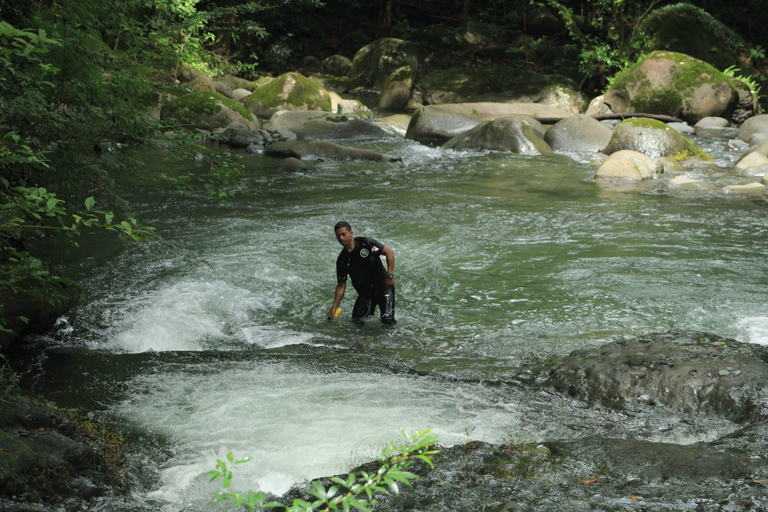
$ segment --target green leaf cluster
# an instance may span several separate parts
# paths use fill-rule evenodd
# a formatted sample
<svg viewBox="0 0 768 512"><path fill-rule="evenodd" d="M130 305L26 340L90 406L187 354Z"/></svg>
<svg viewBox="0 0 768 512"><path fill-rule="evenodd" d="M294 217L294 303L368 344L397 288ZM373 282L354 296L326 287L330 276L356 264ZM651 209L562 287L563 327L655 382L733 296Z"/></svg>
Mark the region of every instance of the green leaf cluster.
<svg viewBox="0 0 768 512"><path fill-rule="evenodd" d="M437 436L429 434L430 429L415 432L410 436L404 432L405 442L396 446L393 441L383 449L380 457L373 459L381 465L376 473L370 474L365 471L351 472L346 478L334 477L330 479L333 484L327 488L317 481L311 481L312 488L306 492L315 498L313 502L296 498L290 506L275 501L266 503L266 495L262 492L249 491L244 494L235 490L230 486L233 476L232 465L248 462L248 458L235 460L231 452L227 452L227 461L218 460L216 469L209 472L212 481L221 479L224 491L217 493L216 503L224 501L229 502L236 508L244 506L252 512L270 508L279 508L291 512L302 512L348 510L352 508L366 512L370 512L370 507L376 503L375 493L400 495L400 484L411 485L411 481L419 479L418 475L406 470L416 462L421 461L433 467L432 457L440 451L433 448L437 441Z"/></svg>

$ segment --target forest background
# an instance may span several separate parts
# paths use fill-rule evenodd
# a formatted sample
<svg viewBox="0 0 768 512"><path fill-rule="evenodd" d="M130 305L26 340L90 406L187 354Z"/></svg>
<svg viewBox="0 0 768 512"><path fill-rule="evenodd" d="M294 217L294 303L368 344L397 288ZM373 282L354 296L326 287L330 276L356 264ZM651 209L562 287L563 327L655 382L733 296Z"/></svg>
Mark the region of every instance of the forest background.
<svg viewBox="0 0 768 512"><path fill-rule="evenodd" d="M637 29L640 22L655 10L674 3L661 0L480 0L365 1L357 0L65 0L1 0L0 5L0 349L36 325L45 324L78 295L77 285L55 271L55 262L38 257L36 248L51 238L75 241L84 229L106 229L138 241L157 240L151 227L143 226L121 194L114 176L138 166L133 152L129 166L121 148L162 145L180 160L208 151L192 134L182 137L179 125L147 115L164 89L175 87L181 67L190 65L212 76L233 75L251 80L302 68L309 57L319 60L335 54L351 58L363 46L381 37L395 37L419 43L432 53L434 61L459 62L469 68L497 64L562 74L574 79L591 98L601 93L614 75L648 51L648 36ZM768 23L768 13L758 0L731 3L709 0L689 2L730 29L726 37L736 34L736 70L759 91L767 79L764 28ZM182 192L209 194L213 200L226 200L241 184L237 155L216 158L216 165L204 175L156 176L157 180ZM496 44L469 43L463 34L480 30ZM698 30L696 26L679 26L681 33Z"/></svg>

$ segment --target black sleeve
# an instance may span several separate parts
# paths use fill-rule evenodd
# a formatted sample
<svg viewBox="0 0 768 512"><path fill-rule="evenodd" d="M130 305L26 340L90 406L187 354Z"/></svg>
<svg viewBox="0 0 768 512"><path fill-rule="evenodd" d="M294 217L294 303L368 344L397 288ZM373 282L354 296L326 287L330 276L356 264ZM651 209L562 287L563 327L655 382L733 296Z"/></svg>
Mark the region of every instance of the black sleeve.
<svg viewBox="0 0 768 512"><path fill-rule="evenodd" d="M341 255L337 259L336 263L337 283L338 285L347 281L347 271L344 266Z"/></svg>

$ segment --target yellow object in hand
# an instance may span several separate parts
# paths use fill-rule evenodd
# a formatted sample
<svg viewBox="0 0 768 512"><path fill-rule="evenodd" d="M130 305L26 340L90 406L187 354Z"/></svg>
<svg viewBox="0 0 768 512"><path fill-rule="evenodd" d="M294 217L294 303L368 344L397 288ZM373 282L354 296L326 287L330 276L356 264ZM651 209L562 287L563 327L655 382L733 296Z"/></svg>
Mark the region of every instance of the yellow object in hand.
<svg viewBox="0 0 768 512"><path fill-rule="evenodd" d="M337 308L334 314L334 318L338 318L341 313L342 309L343 308Z"/></svg>

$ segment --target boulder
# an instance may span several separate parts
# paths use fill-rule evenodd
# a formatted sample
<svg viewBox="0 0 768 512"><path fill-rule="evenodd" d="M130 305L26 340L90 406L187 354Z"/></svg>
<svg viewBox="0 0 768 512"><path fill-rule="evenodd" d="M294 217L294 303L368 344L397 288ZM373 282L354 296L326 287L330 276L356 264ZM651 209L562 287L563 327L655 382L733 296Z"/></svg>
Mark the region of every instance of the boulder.
<svg viewBox="0 0 768 512"><path fill-rule="evenodd" d="M768 114L761 114L748 119L739 127L738 138L750 144L755 144L754 139L761 134L768 134Z"/></svg>
<svg viewBox="0 0 768 512"><path fill-rule="evenodd" d="M692 190L702 192L712 192L716 190L715 186L700 180L679 176L668 181L669 186L674 189Z"/></svg>
<svg viewBox="0 0 768 512"><path fill-rule="evenodd" d="M633 112L674 116L678 115L684 120L692 124L708 116L730 118L734 112L739 100L739 94L728 77L707 63L680 53L661 51L654 51L644 59L622 72L618 74L606 95L606 102L611 103L608 99L612 92L616 99L626 96L628 103L625 108L618 108L615 104L610 105L615 112Z"/></svg>
<svg viewBox="0 0 768 512"><path fill-rule="evenodd" d="M734 167L743 174L752 175L757 175L755 174L763 175L768 167L768 157L765 156L758 152L750 152L740 160Z"/></svg>
<svg viewBox="0 0 768 512"><path fill-rule="evenodd" d="M677 160L673 158L669 157L656 157L654 159L660 172L667 173L681 173L686 171L685 167Z"/></svg>
<svg viewBox="0 0 768 512"><path fill-rule="evenodd" d="M220 142L235 148L246 148L251 145L264 145L264 138L259 132L251 131L248 126L241 122L232 122L217 135Z"/></svg>
<svg viewBox="0 0 768 512"><path fill-rule="evenodd" d="M768 157L768 140L766 140L747 148L747 152L754 152L762 155Z"/></svg>
<svg viewBox="0 0 768 512"><path fill-rule="evenodd" d="M351 73L358 85L378 88L382 87L386 80L395 70L408 65L414 73L418 73L426 54L425 50L414 43L394 38L384 38L375 41L360 49L353 58Z"/></svg>
<svg viewBox="0 0 768 512"><path fill-rule="evenodd" d="M414 74L410 66L404 66L396 70L389 76L384 84L382 92L379 99L379 108L382 110L402 110L406 108L411 98L414 86Z"/></svg>
<svg viewBox="0 0 768 512"><path fill-rule="evenodd" d="M350 114L361 117L369 117L373 116L373 112L359 100L353 99L347 99L341 98L336 92L329 92L331 98L332 112L340 114Z"/></svg>
<svg viewBox="0 0 768 512"><path fill-rule="evenodd" d="M429 105L417 109L412 117L405 137L428 145L442 145L452 138L475 127L482 122L491 120L497 117L516 115L524 115L535 119L558 120L569 117L569 113L559 108L543 105L524 103L465 103L461 104ZM540 136L544 137L542 129Z"/></svg>
<svg viewBox="0 0 768 512"><path fill-rule="evenodd" d="M614 113L610 106L606 102L605 95L601 95L592 99L589 104L585 114L591 116Z"/></svg>
<svg viewBox="0 0 768 512"><path fill-rule="evenodd" d="M594 348L575 351L552 369L546 384L579 399L614 407L644 407L662 405L680 410L686 413L708 413L717 414L738 422L765 417L768 409L768 347L744 343L706 333L679 331L656 333L628 340L620 340Z"/></svg>
<svg viewBox="0 0 768 512"><path fill-rule="evenodd" d="M202 75L195 78L186 84L187 88L188 88L194 91L203 92L216 92L215 86L212 79L206 75Z"/></svg>
<svg viewBox="0 0 768 512"><path fill-rule="evenodd" d="M212 130L219 128L225 128L233 122L241 122L253 130L259 129L258 119L249 112L243 105L215 92L194 92L177 98L163 105L161 115L161 119L175 119L188 128L198 128Z"/></svg>
<svg viewBox="0 0 768 512"><path fill-rule="evenodd" d="M300 139L341 139L386 137L390 135L387 131L373 123L361 119L353 115L339 115L316 111L283 111L275 114L263 128L273 131L286 130L293 132Z"/></svg>
<svg viewBox="0 0 768 512"><path fill-rule="evenodd" d="M352 61L346 57L339 55L333 55L324 59L321 63L321 69L322 73L328 74L339 77L344 77L350 74L352 67Z"/></svg>
<svg viewBox="0 0 768 512"><path fill-rule="evenodd" d="M300 159L309 157L334 159L339 160L359 160L392 162L401 161L400 158L376 152L368 149L352 148L344 146L328 141L296 141L280 142L272 144L265 150L265 154L284 158L291 157Z"/></svg>
<svg viewBox="0 0 768 512"><path fill-rule="evenodd" d="M563 119L547 130L544 139L554 151L588 151L595 152L603 150L610 141L613 131L590 116L580 114Z"/></svg>
<svg viewBox="0 0 768 512"><path fill-rule="evenodd" d="M532 125L536 121L526 116L503 116L484 122L472 129L449 140L443 145L443 149L479 149L505 151L527 155L552 154L552 149L534 129Z"/></svg>
<svg viewBox="0 0 768 512"><path fill-rule="evenodd" d="M236 89L232 91L230 96L232 100L243 103L245 99L249 97L252 93L252 91L244 89Z"/></svg>
<svg viewBox="0 0 768 512"><path fill-rule="evenodd" d="M294 157L289 157L282 160L277 169L282 172L298 172L303 171L308 169L309 167L306 163Z"/></svg>
<svg viewBox="0 0 768 512"><path fill-rule="evenodd" d="M613 179L627 179L635 181L640 181L651 179L660 171L659 166L653 159L641 153L629 150L623 150L611 154L600 166L596 172L595 179L599 180L608 178Z"/></svg>
<svg viewBox="0 0 768 512"><path fill-rule="evenodd" d="M610 141L603 151L609 155L620 150L630 150L639 152L653 158L663 156L667 156L682 159L694 156L707 156L704 152L694 143L661 121L647 118L632 118L624 121L614 130Z"/></svg>
<svg viewBox="0 0 768 512"><path fill-rule="evenodd" d="M330 97L327 91L318 86L315 82L297 72L290 72L280 76L263 86L256 89L246 102L247 109L258 117L268 117L280 110L316 110L330 112L332 106Z"/></svg>
<svg viewBox="0 0 768 512"><path fill-rule="evenodd" d="M699 7L686 3L675 3L655 10L641 21L637 28L647 42L649 50L665 50L685 54L708 63L718 69L724 69L740 61L740 45L746 47L746 43L739 35ZM688 27L696 27L689 31Z"/></svg>
<svg viewBox="0 0 768 512"><path fill-rule="evenodd" d="M425 104L465 103L472 102L511 103L533 103L557 107L571 114L577 114L585 111L590 101L580 89L577 83L570 79L559 75L546 75L514 67L497 66L490 68L455 68L433 71L418 80L417 87L423 91Z"/></svg>
<svg viewBox="0 0 768 512"><path fill-rule="evenodd" d="M722 188L724 192L742 195L758 196L762 196L766 194L766 185L762 183L750 183L744 184L728 185Z"/></svg>
<svg viewBox="0 0 768 512"><path fill-rule="evenodd" d="M404 114L398 114L390 116L377 120L376 124L380 126L385 130L404 138L408 128L411 118L411 116Z"/></svg>
<svg viewBox="0 0 768 512"><path fill-rule="evenodd" d="M182 64L178 69L176 73L176 78L180 83L184 84L192 81L198 78L207 77L207 73L199 69L193 67L187 64Z"/></svg>
<svg viewBox="0 0 768 512"><path fill-rule="evenodd" d="M257 88L255 83L242 78L231 76L223 76L213 79L212 83L215 87L215 91L238 101L233 95L234 91L239 90L245 90L251 92Z"/></svg>

